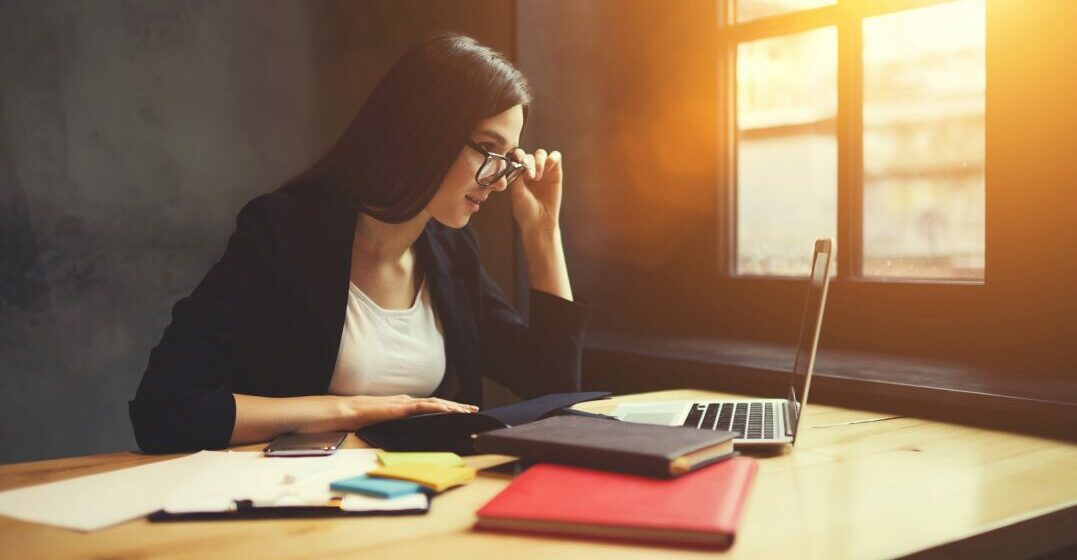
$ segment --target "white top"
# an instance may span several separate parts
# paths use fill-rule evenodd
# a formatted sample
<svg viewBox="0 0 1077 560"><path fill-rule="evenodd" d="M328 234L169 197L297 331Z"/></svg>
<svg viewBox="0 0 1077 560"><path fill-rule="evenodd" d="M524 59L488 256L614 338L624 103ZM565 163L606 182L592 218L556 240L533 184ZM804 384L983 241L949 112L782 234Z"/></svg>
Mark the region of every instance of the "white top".
<svg viewBox="0 0 1077 560"><path fill-rule="evenodd" d="M446 364L444 341L440 322L434 312L425 278L410 309L392 310L381 308L354 284L350 283L348 303L338 356L329 388L330 394L381 396L404 394L414 397L428 397L436 390L444 375Z"/></svg>

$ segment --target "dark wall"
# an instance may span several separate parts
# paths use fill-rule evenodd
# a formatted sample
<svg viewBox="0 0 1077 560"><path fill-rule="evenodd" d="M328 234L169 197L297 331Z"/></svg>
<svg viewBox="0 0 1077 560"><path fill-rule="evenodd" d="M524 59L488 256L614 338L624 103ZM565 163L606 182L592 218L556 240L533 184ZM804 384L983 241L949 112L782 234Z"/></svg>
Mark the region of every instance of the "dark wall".
<svg viewBox="0 0 1077 560"><path fill-rule="evenodd" d="M1077 3L1061 0L1034 0L1018 4L1001 0L988 0L986 161L987 285L992 306L985 318L997 332L988 355L1035 366L1042 364L1077 383L1077 228L1073 227L1077 205L1077 147L1077 76L1072 67L1077 51L1077 38L1072 25L1077 19Z"/></svg>
<svg viewBox="0 0 1077 560"><path fill-rule="evenodd" d="M518 65L535 82L539 98L547 100L535 110L527 132L527 142L556 147L564 152L565 188L562 222L569 267L575 291L594 300L595 308L590 325L593 330L645 333L688 333L686 315L698 307L714 268L716 227L714 215L717 155L717 8L714 0L687 0L658 4L650 0L519 0ZM549 29L557 29L556 39L551 41Z"/></svg>
<svg viewBox="0 0 1077 560"><path fill-rule="evenodd" d="M414 1L319 2L283 1L44 2L21 0L0 4L0 441L0 463L134 448L125 402L133 396L150 351L168 322L172 303L190 292L220 254L238 209L252 196L273 189L314 160L335 138L395 57L419 37L438 28L465 31L498 49L512 51L512 7L509 1L420 2ZM479 224L480 234L493 239L490 261L495 280L512 287L511 255L496 252L507 222L494 211Z"/></svg>

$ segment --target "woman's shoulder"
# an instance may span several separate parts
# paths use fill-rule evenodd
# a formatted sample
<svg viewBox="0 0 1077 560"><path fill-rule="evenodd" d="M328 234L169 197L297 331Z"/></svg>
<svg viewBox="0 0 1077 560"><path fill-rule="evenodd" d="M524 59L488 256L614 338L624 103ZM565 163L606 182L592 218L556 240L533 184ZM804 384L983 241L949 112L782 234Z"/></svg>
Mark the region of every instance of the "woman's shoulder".
<svg viewBox="0 0 1077 560"><path fill-rule="evenodd" d="M299 189L289 186L260 194L251 199L242 207L237 216L237 230L261 230L268 234L288 236L302 229L307 229L313 224L325 219L328 212L339 211L341 206L331 204L313 188Z"/></svg>
<svg viewBox="0 0 1077 560"><path fill-rule="evenodd" d="M267 261L276 262L300 263L306 261L316 247L334 246L350 237L351 229L343 215L342 205L333 205L307 193L278 189L255 196L244 204L236 216L236 224L233 237L252 248Z"/></svg>
<svg viewBox="0 0 1077 560"><path fill-rule="evenodd" d="M289 237L295 229L297 214L296 204L290 197L277 191L257 195L245 203L236 216L235 231L237 235L250 239L259 244L276 245L280 239Z"/></svg>
<svg viewBox="0 0 1077 560"><path fill-rule="evenodd" d="M272 222L289 216L295 212L294 200L288 195L279 191L274 191L260 194L246 202L237 215L237 226L250 225L254 222Z"/></svg>

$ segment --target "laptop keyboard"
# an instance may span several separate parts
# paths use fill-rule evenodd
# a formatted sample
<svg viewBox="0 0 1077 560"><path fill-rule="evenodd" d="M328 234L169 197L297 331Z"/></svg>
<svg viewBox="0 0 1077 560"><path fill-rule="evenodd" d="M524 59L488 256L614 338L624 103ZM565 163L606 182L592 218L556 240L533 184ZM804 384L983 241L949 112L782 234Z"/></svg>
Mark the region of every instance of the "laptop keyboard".
<svg viewBox="0 0 1077 560"><path fill-rule="evenodd" d="M712 403L708 404L694 403L683 425L689 427L714 430L718 429L741 433L741 439L773 439L775 435L775 403L753 402L739 402L735 403Z"/></svg>

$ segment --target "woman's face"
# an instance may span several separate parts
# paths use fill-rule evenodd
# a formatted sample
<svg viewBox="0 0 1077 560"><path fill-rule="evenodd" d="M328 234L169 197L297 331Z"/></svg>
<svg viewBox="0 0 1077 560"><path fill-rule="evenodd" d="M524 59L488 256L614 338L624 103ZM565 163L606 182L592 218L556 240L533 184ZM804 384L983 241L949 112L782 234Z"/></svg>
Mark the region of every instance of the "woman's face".
<svg viewBox="0 0 1077 560"><path fill-rule="evenodd" d="M463 228L474 213L479 211L481 205L493 191L504 191L507 186L505 178L501 178L491 186L485 187L478 184L474 178L485 156L464 144L457 158L449 169L437 191L425 210L441 224L453 228ZM518 145L524 121L522 106L517 105L499 114L480 121L470 135L470 139L488 151L498 154L505 154Z"/></svg>

